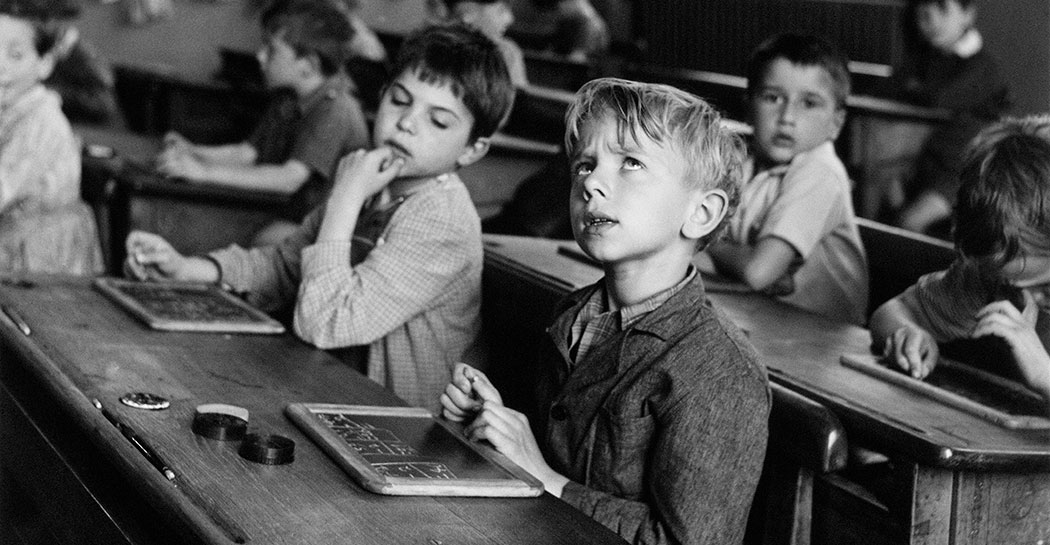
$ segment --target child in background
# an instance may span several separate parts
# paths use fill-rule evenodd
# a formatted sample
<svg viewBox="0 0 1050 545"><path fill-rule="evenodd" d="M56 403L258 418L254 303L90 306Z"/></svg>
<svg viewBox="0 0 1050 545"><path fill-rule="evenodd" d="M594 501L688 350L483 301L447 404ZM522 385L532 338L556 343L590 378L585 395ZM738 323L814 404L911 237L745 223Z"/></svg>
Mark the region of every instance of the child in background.
<svg viewBox="0 0 1050 545"><path fill-rule="evenodd" d="M102 125L121 126L123 122L116 100L114 75L110 66L95 50L92 46L83 40L77 28L71 24L66 29L56 48L56 64L51 76L45 81L45 85L59 93L62 98L62 110L72 123L88 123Z"/></svg>
<svg viewBox="0 0 1050 545"><path fill-rule="evenodd" d="M907 9L911 43L906 52L905 64L895 71L893 80L902 99L924 105L948 109L953 113L953 120L933 132L925 143L916 162L913 175L905 188L907 203L889 203L903 207L897 218L898 225L911 230L922 232L949 218L958 186L958 177L966 145L982 128L998 119L1010 107L1008 86L995 61L983 47L982 37L974 25L977 9L975 0L910 0Z"/></svg>
<svg viewBox="0 0 1050 545"><path fill-rule="evenodd" d="M292 0L276 4L261 17L267 41L258 55L269 89L291 89L295 94L276 94L249 141L223 146L196 146L174 132L165 137L165 148L158 158L158 171L190 180L290 194L297 193L288 221L273 223L255 236L255 243L261 245L276 243L295 230L294 223L326 198L339 157L368 145L367 125L360 105L350 92L350 84L343 71L347 46L353 34L346 17L327 0Z"/></svg>
<svg viewBox="0 0 1050 545"><path fill-rule="evenodd" d="M528 85L524 58L522 50L516 43L505 36L507 29L514 21L514 15L510 8L504 0L444 0L450 17L475 27L485 34L499 46L511 76L512 81L516 87L522 87Z"/></svg>
<svg viewBox="0 0 1050 545"><path fill-rule="evenodd" d="M726 238L712 243L706 250L718 272L794 305L834 319L860 324L865 323L868 288L866 259L855 223L849 176L832 146L845 121L845 101L851 89L845 59L824 41L814 37L786 34L773 37L757 47L748 66L748 96L751 121L754 126L751 155L745 166L745 179L737 215L730 220Z"/></svg>
<svg viewBox="0 0 1050 545"><path fill-rule="evenodd" d="M483 157L489 148L489 138L499 127L512 106L514 91L498 48L480 32L461 25L429 28L405 40L395 64L395 77L386 88L376 117L372 151L359 150L342 159L328 203L309 214L297 231L278 245L247 250L234 246L200 257L184 257L158 236L137 231L128 236L126 269L137 279L221 282L268 311L295 300L294 331L304 340L322 348L367 346L367 375L414 405L434 408L456 361L477 361L482 259L480 221L467 190L454 171Z"/></svg>
<svg viewBox="0 0 1050 545"><path fill-rule="evenodd" d="M571 158L573 181L570 201L575 238L586 253L604 266L605 277L597 283L570 295L560 306L542 362L539 395L544 410L533 431L526 416L503 405L501 397L484 374L465 364L458 364L441 400L446 419L470 422L464 430L473 440L485 440L544 483L545 490L574 506L633 543L740 543L764 457L770 401L765 372L745 335L707 300L701 279L689 262L696 251L714 237L736 200L743 152L739 139L721 127L718 114L702 100L672 87L606 78L584 84L567 114L566 146Z"/></svg>
<svg viewBox="0 0 1050 545"><path fill-rule="evenodd" d="M353 31L353 36L348 47L348 56L352 59L360 59L371 62L380 63L385 63L388 59L386 50L381 41L374 31L368 27L360 14L360 4L358 0L334 0L336 4L341 6L347 17Z"/></svg>
<svg viewBox="0 0 1050 545"><path fill-rule="evenodd" d="M939 344L971 339L1005 345L1008 357L983 358L1007 366L996 370L1001 374L1018 376L1027 386L1050 402L1050 254L1050 115L1006 120L989 127L976 138L963 165L955 213L954 239L959 256L947 270L922 276L916 284L875 310L870 323L874 344L884 346L884 354L915 378L925 378L936 366L940 352Z"/></svg>
<svg viewBox="0 0 1050 545"><path fill-rule="evenodd" d="M60 108L60 99L56 93L44 87L42 83L50 74L55 61L52 51L63 29L49 15L17 2L0 3L0 273L44 272L87 275L100 272L104 268L92 210L80 199L80 146Z"/></svg>

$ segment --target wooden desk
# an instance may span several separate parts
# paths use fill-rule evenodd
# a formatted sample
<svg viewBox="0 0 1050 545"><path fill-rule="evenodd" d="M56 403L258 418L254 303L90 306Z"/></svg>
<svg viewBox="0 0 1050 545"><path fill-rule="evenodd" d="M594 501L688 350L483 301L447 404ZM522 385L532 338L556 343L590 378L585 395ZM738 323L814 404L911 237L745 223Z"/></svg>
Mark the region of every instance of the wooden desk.
<svg viewBox="0 0 1050 545"><path fill-rule="evenodd" d="M164 237L183 254L199 254L234 243L247 246L256 232L275 219L280 218L291 202L291 196L266 191L243 189L200 183L190 183L160 175L140 166L148 164L159 147L158 139L125 131L78 126L76 130L85 146L106 146L116 154L110 158L85 156L84 171L99 180L115 180L116 190L109 201L109 261L119 267L124 258L124 240L131 229L140 229L156 233Z"/></svg>
<svg viewBox="0 0 1050 545"><path fill-rule="evenodd" d="M829 407L844 424L851 444L858 444L887 454L910 478L901 492L910 506L907 513L882 513L885 529L889 542L920 544L1035 543L1050 536L1050 431L1010 430L840 365L839 356L844 353L863 353L869 351L870 335L864 328L836 323L755 294L711 293L712 300L747 332L769 370L771 380ZM544 292L565 292L594 282L602 273L596 268L556 252L558 245L572 242L485 235L487 260L496 260L545 287ZM825 497L825 504L815 506L815 520L841 507ZM860 525L871 522L860 516L843 522ZM814 521L814 529L827 530L829 525ZM878 542L875 536L869 535L858 542Z"/></svg>
<svg viewBox="0 0 1050 545"><path fill-rule="evenodd" d="M282 414L286 404L300 401L400 405L397 398L325 352L310 348L290 336L242 336L151 332L80 280L35 278L36 288L0 285L0 303L16 308L33 331L26 337L5 315L0 320L0 453L5 477L15 481L58 543L331 543L402 544L619 543L618 536L550 495L528 499L444 498L379 496L363 490ZM207 440L191 433L192 414L198 403L231 403L250 410L250 431L281 434L296 441L295 462L282 466L265 466L245 461L236 454L236 444ZM90 403L94 397L131 426L165 458L178 477L170 483ZM171 408L153 413L121 406L117 397L130 391L149 391L171 399ZM0 494L11 494L11 488L0 486Z"/></svg>

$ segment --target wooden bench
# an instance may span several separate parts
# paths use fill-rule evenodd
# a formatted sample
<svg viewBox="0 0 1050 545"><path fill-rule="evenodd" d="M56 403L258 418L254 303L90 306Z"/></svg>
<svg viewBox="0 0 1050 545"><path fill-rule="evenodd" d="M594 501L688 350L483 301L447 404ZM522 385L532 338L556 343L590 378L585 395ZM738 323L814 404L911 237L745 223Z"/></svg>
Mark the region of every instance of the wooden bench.
<svg viewBox="0 0 1050 545"><path fill-rule="evenodd" d="M265 107L267 96L264 90L233 86L219 81L192 79L160 69L117 65L114 69L116 94L119 106L130 129L140 134L159 135L175 129L194 142L210 144L225 143L244 140L256 124Z"/></svg>
<svg viewBox="0 0 1050 545"><path fill-rule="evenodd" d="M811 541L815 484L818 478L840 470L846 466L848 455L846 432L838 418L826 407L777 383L770 383L773 403L769 423L769 441L761 480L752 509L749 530L752 539L766 545L808 545Z"/></svg>
<svg viewBox="0 0 1050 545"><path fill-rule="evenodd" d="M533 83L564 90L574 92L585 83L599 75L599 70L594 64L582 61L572 60L563 55L552 52L524 49L523 53L528 81Z"/></svg>
<svg viewBox="0 0 1050 545"><path fill-rule="evenodd" d="M956 253L952 244L942 240L863 218L857 218L861 241L868 258L869 284L869 302L868 315L885 302L902 292L917 281L922 275L944 269L955 259Z"/></svg>

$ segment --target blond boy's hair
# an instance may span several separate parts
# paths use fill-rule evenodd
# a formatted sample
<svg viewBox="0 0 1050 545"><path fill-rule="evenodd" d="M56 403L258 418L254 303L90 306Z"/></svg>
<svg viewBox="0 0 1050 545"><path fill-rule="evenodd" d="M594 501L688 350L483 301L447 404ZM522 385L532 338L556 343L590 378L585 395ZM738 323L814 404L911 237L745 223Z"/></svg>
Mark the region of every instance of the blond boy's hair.
<svg viewBox="0 0 1050 545"><path fill-rule="evenodd" d="M723 190L728 197L727 212L720 227L701 239L700 249L712 240L736 209L742 177L742 166L746 154L744 145L740 137L725 127L719 113L701 98L668 85L638 82L614 78L599 78L586 83L577 91L575 99L566 114L565 146L570 158L577 155L583 128L586 124L600 121L608 115L616 121L618 138L622 144L628 137L637 141L639 129L651 140L661 145L669 145L680 154L687 166L685 183L697 188Z"/></svg>

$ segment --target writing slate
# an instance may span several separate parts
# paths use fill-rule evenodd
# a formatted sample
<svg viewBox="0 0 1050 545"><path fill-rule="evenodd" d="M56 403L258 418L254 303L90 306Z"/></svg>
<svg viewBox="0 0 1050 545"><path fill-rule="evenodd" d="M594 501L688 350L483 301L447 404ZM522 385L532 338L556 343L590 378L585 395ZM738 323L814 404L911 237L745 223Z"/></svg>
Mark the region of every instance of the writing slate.
<svg viewBox="0 0 1050 545"><path fill-rule="evenodd" d="M279 334L284 332L284 327L277 321L233 295L212 284L165 282L140 282L111 278L100 278L95 280L94 287L154 330L229 333Z"/></svg>
<svg viewBox="0 0 1050 545"><path fill-rule="evenodd" d="M886 365L872 354L846 354L841 357L841 364L916 392L1007 428L1016 429L1050 429L1050 405L1039 396L1017 383L970 366L944 358L940 359L932 372L922 380L913 378L894 366Z"/></svg>
<svg viewBox="0 0 1050 545"><path fill-rule="evenodd" d="M544 491L541 483L494 449L470 441L448 423L419 408L293 403L286 407L286 415L292 420L339 465L364 488L378 494L395 495L508 497L535 497Z"/></svg>

